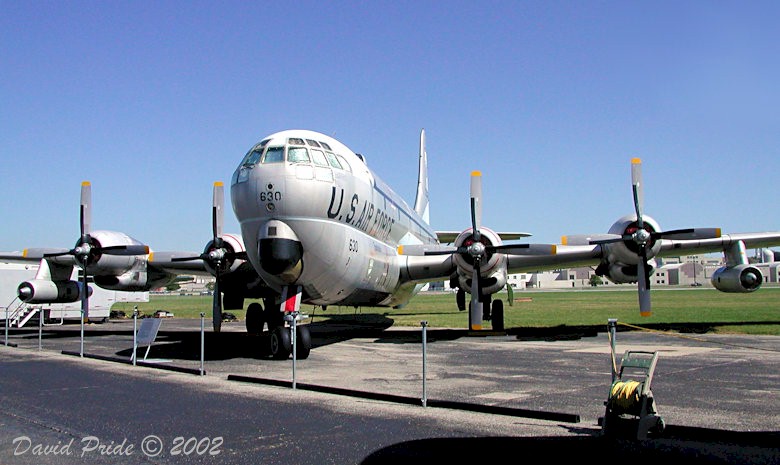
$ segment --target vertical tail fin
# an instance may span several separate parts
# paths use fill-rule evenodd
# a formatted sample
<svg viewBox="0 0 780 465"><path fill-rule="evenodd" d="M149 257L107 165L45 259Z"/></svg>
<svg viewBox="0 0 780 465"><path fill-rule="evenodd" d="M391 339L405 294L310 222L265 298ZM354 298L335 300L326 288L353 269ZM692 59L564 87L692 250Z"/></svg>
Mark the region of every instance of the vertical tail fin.
<svg viewBox="0 0 780 465"><path fill-rule="evenodd" d="M420 134L419 157L419 166L417 191L414 209L423 219L426 223L430 223L429 214L429 199L428 184L427 161L427 155L425 147L425 131L423 128Z"/></svg>

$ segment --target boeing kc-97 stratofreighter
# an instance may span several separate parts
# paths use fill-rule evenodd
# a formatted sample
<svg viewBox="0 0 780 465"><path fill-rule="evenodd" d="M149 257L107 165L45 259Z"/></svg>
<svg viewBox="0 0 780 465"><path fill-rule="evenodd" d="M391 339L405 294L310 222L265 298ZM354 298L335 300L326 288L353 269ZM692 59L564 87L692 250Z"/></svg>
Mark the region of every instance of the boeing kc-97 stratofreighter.
<svg viewBox="0 0 780 465"><path fill-rule="evenodd" d="M223 309L242 309L245 299L257 300L247 306L246 326L249 333L261 333L267 324L273 358L285 359L292 353L291 336L284 316L296 313L302 303L314 306L373 306L398 308L404 306L426 283L448 280L456 290L457 308L466 310L465 293L470 293L469 329L480 332L484 321L490 321L494 330L504 331L504 302L490 297L507 287L507 274L579 266L595 266L596 273L616 283L637 283L640 313L650 315L650 278L655 266L654 257L723 252L727 263L711 276L714 287L724 292L752 292L764 282L760 270L749 263L745 249L780 246L780 232L722 234L719 228L694 228L663 231L656 221L643 213L641 160L631 160L634 213L617 220L606 234L565 236L562 245L507 243L530 235L519 232L498 233L481 225L481 173L471 174L471 225L460 232L435 232L430 225L425 131L420 133L418 189L412 208L371 170L365 158L330 136L307 130L287 130L268 135L251 147L235 169L231 182L231 203L241 228L240 234L223 233L223 184L215 182L212 212L212 236L201 253L152 251L144 244L120 232L91 230L91 184L82 184L80 237L73 249L28 249L3 256L41 261L37 277L19 285L18 297L25 302L72 302L80 299L88 316L87 275L98 286L113 290L144 291L163 287L179 274L202 272L216 277L213 305L213 327L219 332ZM311 338L306 324L297 325L296 356L307 358L311 348ZM74 266L85 269L81 283L69 280Z"/></svg>

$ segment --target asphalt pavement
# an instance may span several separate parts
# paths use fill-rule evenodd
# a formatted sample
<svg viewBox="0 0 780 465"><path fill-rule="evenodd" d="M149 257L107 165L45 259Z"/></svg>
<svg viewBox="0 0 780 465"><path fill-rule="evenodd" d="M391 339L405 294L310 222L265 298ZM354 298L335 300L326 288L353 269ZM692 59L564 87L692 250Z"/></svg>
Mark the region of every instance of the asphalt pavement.
<svg viewBox="0 0 780 465"><path fill-rule="evenodd" d="M470 334L459 329L427 328L424 355L421 328L395 328L379 323L311 323L313 350L306 360L271 360L267 335L249 336L240 322L223 323L222 333L213 333L207 320L202 334L199 320L163 319L152 345L139 347L137 364L133 366L133 320L117 320L85 325L83 347L78 323L41 328L9 329L8 346L0 345L0 462L7 464L88 463L275 463L320 464L425 463L444 459L456 463L500 460L508 455L524 462L559 460L630 460L634 463L780 463L777 445L780 438L780 337L634 331L620 325L611 342L606 324L602 331L523 332ZM637 440L635 422L629 421L606 434L601 425L612 380L612 342L619 359L627 349L658 354L650 390L666 429Z"/></svg>

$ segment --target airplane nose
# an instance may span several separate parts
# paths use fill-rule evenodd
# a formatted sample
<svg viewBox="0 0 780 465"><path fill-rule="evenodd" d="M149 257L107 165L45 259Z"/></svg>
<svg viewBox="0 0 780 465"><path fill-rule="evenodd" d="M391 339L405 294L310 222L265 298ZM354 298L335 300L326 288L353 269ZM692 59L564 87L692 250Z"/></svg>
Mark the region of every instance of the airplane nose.
<svg viewBox="0 0 780 465"><path fill-rule="evenodd" d="M261 268L267 273L277 277L289 285L293 283L301 276L303 265L302 261L303 251L302 244L291 228L284 223L277 220L272 220L261 231L258 243L258 253Z"/></svg>

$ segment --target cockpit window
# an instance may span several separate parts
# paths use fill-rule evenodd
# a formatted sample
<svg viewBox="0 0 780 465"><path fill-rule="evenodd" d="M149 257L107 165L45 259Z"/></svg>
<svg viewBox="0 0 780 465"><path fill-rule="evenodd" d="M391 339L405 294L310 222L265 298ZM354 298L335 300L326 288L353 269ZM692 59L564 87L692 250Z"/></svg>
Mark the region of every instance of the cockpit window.
<svg viewBox="0 0 780 465"><path fill-rule="evenodd" d="M351 172L351 168L345 158L340 155L336 155L336 156L340 162L343 168L344 169Z"/></svg>
<svg viewBox="0 0 780 465"><path fill-rule="evenodd" d="M329 165L327 160L324 154L321 150L312 149L312 157L315 165L323 166L327 166Z"/></svg>
<svg viewBox="0 0 780 465"><path fill-rule="evenodd" d="M307 149L304 147L288 147L288 161L292 163L308 163L310 160Z"/></svg>
<svg viewBox="0 0 780 465"><path fill-rule="evenodd" d="M262 160L262 163L275 163L284 161L284 147L269 147L266 152Z"/></svg>
<svg viewBox="0 0 780 465"><path fill-rule="evenodd" d="M257 148L250 151L245 157L243 163L242 161L242 166L250 166L256 164L260 158L262 154L263 148Z"/></svg>
<svg viewBox="0 0 780 465"><path fill-rule="evenodd" d="M343 169L339 161L336 156L332 153L330 152L326 152L326 156L331 166L338 169Z"/></svg>
<svg viewBox="0 0 780 465"><path fill-rule="evenodd" d="M320 145L317 141L309 139L306 139L307 144L314 147L320 147Z"/></svg>
<svg viewBox="0 0 780 465"><path fill-rule="evenodd" d="M320 142L320 145L325 149L330 151L331 150L332 150L330 146L326 143L322 142Z"/></svg>
<svg viewBox="0 0 780 465"><path fill-rule="evenodd" d="M303 139L299 138L288 138L288 144L293 145L304 145L304 143Z"/></svg>

